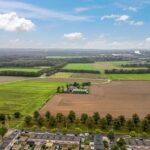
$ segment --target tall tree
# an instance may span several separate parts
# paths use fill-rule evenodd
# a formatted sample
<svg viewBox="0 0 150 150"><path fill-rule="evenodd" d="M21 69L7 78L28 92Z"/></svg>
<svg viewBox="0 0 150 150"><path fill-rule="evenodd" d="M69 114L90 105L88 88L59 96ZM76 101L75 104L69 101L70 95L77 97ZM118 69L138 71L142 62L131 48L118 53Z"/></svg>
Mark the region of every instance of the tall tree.
<svg viewBox="0 0 150 150"><path fill-rule="evenodd" d="M93 115L93 119L95 124L99 124L98 123L100 120L100 116L98 112L95 112Z"/></svg>
<svg viewBox="0 0 150 150"><path fill-rule="evenodd" d="M126 124L127 127L129 131L131 131L135 129L135 125L133 121L134 120L129 119Z"/></svg>
<svg viewBox="0 0 150 150"><path fill-rule="evenodd" d="M113 122L113 126L115 130L117 130L121 128L121 124L119 119L117 118L115 118Z"/></svg>
<svg viewBox="0 0 150 150"><path fill-rule="evenodd" d="M20 118L21 114L20 112L15 112L14 115L15 118Z"/></svg>
<svg viewBox="0 0 150 150"><path fill-rule="evenodd" d="M147 119L145 119L142 121L142 125L140 126L142 126L142 130L145 132L148 132L150 129L150 125Z"/></svg>
<svg viewBox="0 0 150 150"><path fill-rule="evenodd" d="M56 120L59 124L60 123L63 121L63 117L64 117L62 113L57 113L56 116Z"/></svg>
<svg viewBox="0 0 150 150"><path fill-rule="evenodd" d="M76 115L74 111L70 111L68 115L68 119L72 124L76 119Z"/></svg>
<svg viewBox="0 0 150 150"><path fill-rule="evenodd" d="M45 114L46 119L49 120L51 117L51 113L47 111Z"/></svg>
<svg viewBox="0 0 150 150"><path fill-rule="evenodd" d="M147 120L150 125L150 114L149 114L145 116L145 120L146 118Z"/></svg>
<svg viewBox="0 0 150 150"><path fill-rule="evenodd" d="M86 122L87 127L89 128L93 128L94 124L93 118L92 117L88 117L87 121Z"/></svg>
<svg viewBox="0 0 150 150"><path fill-rule="evenodd" d="M31 125L32 119L32 117L30 116L26 116L24 121L26 121L24 122L28 125Z"/></svg>
<svg viewBox="0 0 150 150"><path fill-rule="evenodd" d="M88 118L88 115L84 113L82 114L80 119L81 123L85 124Z"/></svg>
<svg viewBox="0 0 150 150"><path fill-rule="evenodd" d="M106 118L102 118L100 122L100 127L103 129L107 129L107 127L108 127Z"/></svg>
<svg viewBox="0 0 150 150"><path fill-rule="evenodd" d="M41 116L40 115L38 111L35 111L34 114L34 119L38 120L37 119Z"/></svg>
<svg viewBox="0 0 150 150"><path fill-rule="evenodd" d="M118 118L121 125L122 126L124 126L126 121L125 117L122 115L121 114Z"/></svg>
<svg viewBox="0 0 150 150"><path fill-rule="evenodd" d="M140 123L140 119L138 115L137 114L133 114L132 118L133 122L136 126Z"/></svg>
<svg viewBox="0 0 150 150"><path fill-rule="evenodd" d="M112 124L113 119L112 115L108 114L107 113L106 118L108 126Z"/></svg>
<svg viewBox="0 0 150 150"><path fill-rule="evenodd" d="M40 128L41 126L42 128L44 121L45 120L41 117L40 116L37 120L37 122Z"/></svg>
<svg viewBox="0 0 150 150"><path fill-rule="evenodd" d="M56 124L56 120L54 116L51 116L49 121L49 125L52 127L54 127Z"/></svg>

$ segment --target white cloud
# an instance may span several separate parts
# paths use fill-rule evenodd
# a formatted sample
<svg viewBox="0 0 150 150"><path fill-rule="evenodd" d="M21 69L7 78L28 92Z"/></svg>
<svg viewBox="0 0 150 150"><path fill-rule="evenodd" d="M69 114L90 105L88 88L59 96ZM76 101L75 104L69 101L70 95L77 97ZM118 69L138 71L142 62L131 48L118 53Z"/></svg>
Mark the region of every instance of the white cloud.
<svg viewBox="0 0 150 150"><path fill-rule="evenodd" d="M137 21L129 21L129 24L133 26L143 26L144 24L144 22L140 21L135 22Z"/></svg>
<svg viewBox="0 0 150 150"><path fill-rule="evenodd" d="M128 6L130 7L124 8L124 10L128 10L133 12L137 12L137 8L136 7Z"/></svg>
<svg viewBox="0 0 150 150"><path fill-rule="evenodd" d="M79 8L75 8L75 12L79 13L82 12L90 10L90 8L88 7L77 7Z"/></svg>
<svg viewBox="0 0 150 150"><path fill-rule="evenodd" d="M101 20L110 19L114 19L116 21L126 21L130 18L129 17L128 15L119 15L114 14L110 15L106 15L101 17Z"/></svg>
<svg viewBox="0 0 150 150"><path fill-rule="evenodd" d="M150 37L148 37L144 40L149 43L150 43Z"/></svg>
<svg viewBox="0 0 150 150"><path fill-rule="evenodd" d="M66 39L73 40L80 40L84 39L83 34L79 32L76 32L72 33L68 33L64 34L64 36Z"/></svg>
<svg viewBox="0 0 150 150"><path fill-rule="evenodd" d="M15 12L11 12L11 13L0 14L0 29L6 31L14 32L15 31L29 31L33 29L34 29L35 25L33 24L31 20L28 20L24 18L22 18L18 16L17 15Z"/></svg>
<svg viewBox="0 0 150 150"><path fill-rule="evenodd" d="M102 6L90 6L88 7L79 7L75 8L75 12L78 13L88 11L90 10L102 8Z"/></svg>
<svg viewBox="0 0 150 150"><path fill-rule="evenodd" d="M130 16L126 15L119 15L114 14L110 15L106 15L101 17L101 20L110 19L111 19L117 22L124 22L128 24L128 25L135 26L143 26L144 24L144 22L142 21L138 21L130 20Z"/></svg>
<svg viewBox="0 0 150 150"><path fill-rule="evenodd" d="M125 21L129 19L129 16L125 15L120 15L122 16L118 16L116 19L116 21Z"/></svg>
<svg viewBox="0 0 150 150"><path fill-rule="evenodd" d="M89 21L91 18L89 16L73 15L64 12L54 11L56 10L51 10L43 8L37 7L34 5L29 4L27 3L21 2L14 0L0 0L0 12L4 12L6 13L12 11L16 12L22 16L31 18L40 19L56 19L70 21Z"/></svg>

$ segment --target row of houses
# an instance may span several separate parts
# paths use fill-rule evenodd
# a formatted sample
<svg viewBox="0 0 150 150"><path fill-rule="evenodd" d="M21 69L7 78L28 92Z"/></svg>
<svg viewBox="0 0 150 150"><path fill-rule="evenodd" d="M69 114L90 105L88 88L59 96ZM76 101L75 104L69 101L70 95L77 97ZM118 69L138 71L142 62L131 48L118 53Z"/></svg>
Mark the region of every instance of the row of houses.
<svg viewBox="0 0 150 150"><path fill-rule="evenodd" d="M80 138L79 136L71 135L56 134L48 133L36 133L32 132L34 133L30 133L30 136L28 140L27 141L28 144L33 145L41 145L45 144L48 147L54 147L52 146L59 144L57 145L62 145L62 146L64 145L75 146L77 150L78 149L80 148Z"/></svg>
<svg viewBox="0 0 150 150"><path fill-rule="evenodd" d="M47 132L22 132L18 130L14 130L10 135L5 138L4 138L3 142L0 146L0 150L28 150L31 148L35 150L59 150L59 149L63 150L67 150L72 149L77 150L81 149L82 150L104 150L104 140L108 141L109 145L110 148L112 144L116 144L116 142L120 136L116 136L115 140L114 142L110 142L106 135L96 134L91 135L87 133L85 134L80 134L77 136L73 134L66 134L66 135L59 133L60 134L55 134ZM125 137L121 136L125 139L127 148L129 150L150 150L150 139L136 138L132 138L124 136ZM90 140L89 145L85 144L86 139Z"/></svg>
<svg viewBox="0 0 150 150"><path fill-rule="evenodd" d="M137 139L133 138L129 138L125 140L128 148L130 150L144 150L145 149L146 150L150 150L150 139L143 139L141 138Z"/></svg>
<svg viewBox="0 0 150 150"><path fill-rule="evenodd" d="M0 146L0 150L10 150L13 146L17 138L20 136L21 132L18 130L14 130L9 136L3 139L3 142Z"/></svg>

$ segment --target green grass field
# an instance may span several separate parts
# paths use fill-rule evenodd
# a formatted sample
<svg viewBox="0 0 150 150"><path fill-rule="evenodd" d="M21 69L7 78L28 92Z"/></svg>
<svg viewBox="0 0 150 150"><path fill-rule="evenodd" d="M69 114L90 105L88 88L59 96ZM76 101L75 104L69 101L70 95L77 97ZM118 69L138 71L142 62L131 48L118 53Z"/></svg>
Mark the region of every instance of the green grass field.
<svg viewBox="0 0 150 150"><path fill-rule="evenodd" d="M41 68L0 68L0 71L13 71L26 72L37 72L41 70Z"/></svg>
<svg viewBox="0 0 150 150"><path fill-rule="evenodd" d="M114 68L118 69L122 68L121 65L124 64L130 63L130 61L105 61L107 62L103 62L87 63L72 63L68 64L63 68L65 69L80 70L97 70L102 72L103 73L105 69L116 69ZM134 69L132 68L123 68L126 69ZM136 69L140 69L138 68L133 68Z"/></svg>
<svg viewBox="0 0 150 150"><path fill-rule="evenodd" d="M13 114L13 113L18 111L22 113L20 114L27 115L32 115L34 111L39 109L48 99L50 97L54 95L58 86L65 85L62 83L49 82L43 79L35 79L33 80L19 81L14 83L4 84L3 83L0 87L0 113L9 114Z"/></svg>
<svg viewBox="0 0 150 150"><path fill-rule="evenodd" d="M150 74L109 74L111 75L106 75L105 77L110 79L113 80L150 80Z"/></svg>
<svg viewBox="0 0 150 150"><path fill-rule="evenodd" d="M42 66L40 67L26 68L0 68L0 71L12 71L25 72L37 72L43 69L49 68L51 67L46 66Z"/></svg>
<svg viewBox="0 0 150 150"><path fill-rule="evenodd" d="M63 68L66 69L79 70L96 70L95 66L94 68L94 63L71 63L69 64L68 64Z"/></svg>

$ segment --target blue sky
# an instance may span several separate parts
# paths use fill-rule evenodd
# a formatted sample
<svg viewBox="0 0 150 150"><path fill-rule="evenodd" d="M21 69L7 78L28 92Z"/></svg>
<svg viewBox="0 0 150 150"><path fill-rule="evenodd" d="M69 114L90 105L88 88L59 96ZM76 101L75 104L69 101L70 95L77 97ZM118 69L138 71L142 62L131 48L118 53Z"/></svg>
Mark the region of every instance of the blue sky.
<svg viewBox="0 0 150 150"><path fill-rule="evenodd" d="M149 0L73 0L75 1L67 0L0 0L0 47L3 48L69 48L83 48L112 49L149 49L150 47L150 2Z"/></svg>

